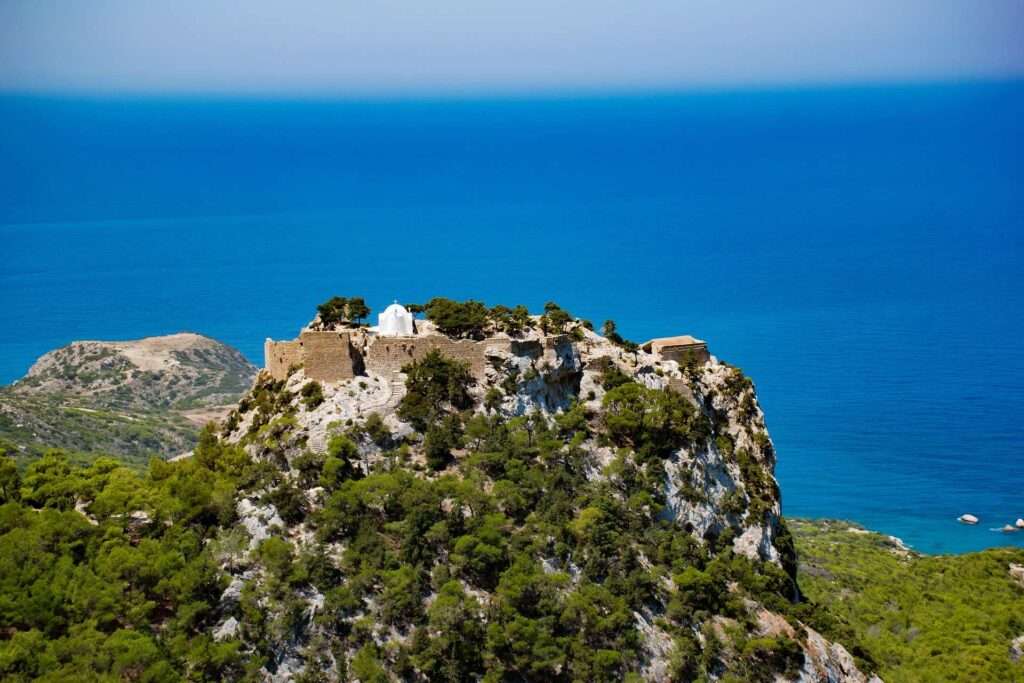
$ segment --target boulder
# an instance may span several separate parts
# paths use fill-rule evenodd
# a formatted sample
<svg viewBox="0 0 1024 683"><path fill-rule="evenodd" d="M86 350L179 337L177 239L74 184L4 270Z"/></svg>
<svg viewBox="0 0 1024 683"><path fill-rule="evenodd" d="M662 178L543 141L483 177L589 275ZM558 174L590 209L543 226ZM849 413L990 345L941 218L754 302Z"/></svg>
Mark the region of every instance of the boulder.
<svg viewBox="0 0 1024 683"><path fill-rule="evenodd" d="M234 617L230 617L215 629L213 636L214 640L219 642L225 640L237 637L240 624Z"/></svg>
<svg viewBox="0 0 1024 683"><path fill-rule="evenodd" d="M1013 662L1020 662L1024 657L1024 634L1011 641L1010 650L1010 657Z"/></svg>
<svg viewBox="0 0 1024 683"><path fill-rule="evenodd" d="M1009 563L1009 574L1011 578L1015 580L1023 586L1024 586L1024 565Z"/></svg>
<svg viewBox="0 0 1024 683"><path fill-rule="evenodd" d="M979 520L974 514L965 513L958 517L958 521L965 524L974 525L978 524Z"/></svg>
<svg viewBox="0 0 1024 683"><path fill-rule="evenodd" d="M1020 518L1018 518L1015 523L1015 526L1019 529L1024 529L1024 519Z"/></svg>
<svg viewBox="0 0 1024 683"><path fill-rule="evenodd" d="M1009 524L1005 524L1001 529L1002 532L1006 533L1010 533L1018 531L1019 530L1015 527Z"/></svg>
<svg viewBox="0 0 1024 683"><path fill-rule="evenodd" d="M234 577L229 585L223 592L220 599L221 609L229 609L238 604L246 581L239 577Z"/></svg>
<svg viewBox="0 0 1024 683"><path fill-rule="evenodd" d="M271 504L260 506L247 499L242 499L236 506L237 513L241 524L250 535L250 550L254 549L264 540L270 537L272 527L284 528L285 524L278 514L275 506Z"/></svg>

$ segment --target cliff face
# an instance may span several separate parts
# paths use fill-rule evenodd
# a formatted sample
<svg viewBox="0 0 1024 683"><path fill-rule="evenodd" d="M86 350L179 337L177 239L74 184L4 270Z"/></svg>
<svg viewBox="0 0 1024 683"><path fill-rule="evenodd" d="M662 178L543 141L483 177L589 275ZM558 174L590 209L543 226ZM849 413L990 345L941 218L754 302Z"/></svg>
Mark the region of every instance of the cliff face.
<svg viewBox="0 0 1024 683"><path fill-rule="evenodd" d="M685 367L654 354L627 350L573 322L566 335L548 336L535 327L522 334L521 343L486 352L486 369L459 396L446 365L439 410L420 420L431 387L371 374L327 385L308 380L300 367L283 381L264 374L224 424L223 437L278 471L273 482L239 502L237 527L248 541L222 561L233 580L223 599L218 639L239 639L264 658L262 674L272 681L312 675L358 679L617 680L630 673L646 680L720 680L731 675L746 680L866 681L848 651L807 625L814 610L796 602L795 552L781 516L780 491L773 475L775 456L753 385L740 371L714 358ZM292 555L324 557L334 576L328 583L305 582L286 592L266 558L266 547L281 540ZM291 608L290 629L278 630L250 621L257 606L274 621ZM461 639L478 651L456 655L451 630L470 629ZM435 651L441 641L454 648L446 654Z"/></svg>
<svg viewBox="0 0 1024 683"><path fill-rule="evenodd" d="M51 447L121 456L129 462L144 462L151 455L175 456L194 447L197 427L208 420L221 418L253 382L257 370L236 349L198 334L184 333L131 341L78 341L43 355L17 383L0 389L0 435L29 453Z"/></svg>

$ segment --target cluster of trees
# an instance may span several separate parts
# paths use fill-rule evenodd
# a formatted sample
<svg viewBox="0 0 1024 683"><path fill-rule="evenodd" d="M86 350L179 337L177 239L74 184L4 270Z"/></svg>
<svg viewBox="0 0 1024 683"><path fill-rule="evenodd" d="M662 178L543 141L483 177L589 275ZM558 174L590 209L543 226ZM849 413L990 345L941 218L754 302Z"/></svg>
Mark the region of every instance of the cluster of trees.
<svg viewBox="0 0 1024 683"><path fill-rule="evenodd" d="M450 459L452 450L458 447L463 431L462 416L458 413L472 407L473 403L469 390L474 381L467 364L432 350L421 360L413 362L402 368L406 376L406 393L398 406L398 415L424 434L424 446L428 464L434 469L443 469Z"/></svg>
<svg viewBox="0 0 1024 683"><path fill-rule="evenodd" d="M370 315L371 309L366 305L363 297L345 297L335 296L316 307L319 318L319 325L321 329L329 330L341 325L357 325Z"/></svg>
<svg viewBox="0 0 1024 683"><path fill-rule="evenodd" d="M424 306L415 308L424 312L427 318L437 325L438 330L447 335L455 337L480 339L490 332L503 332L514 336L538 325L546 334L561 334L576 328L574 316L554 302L547 302L538 322L531 317L527 308L521 304L511 308L500 304L490 308L481 302L473 300L460 302L441 297L435 297ZM407 306L411 312L414 307Z"/></svg>
<svg viewBox="0 0 1024 683"><path fill-rule="evenodd" d="M547 334L574 333L580 335L579 327L593 328L589 321L577 321L570 313L551 300L545 304L543 313L536 322L525 306L520 304L513 307L498 305L490 307L477 300L457 301L443 297L434 297L425 304L405 304L405 308L414 314L422 313L437 326L438 330L451 337L481 339L491 332L502 332L515 336L538 325ZM347 298L335 296L318 306L319 325L323 329L332 329L338 325L358 324L371 313L362 297ZM615 330L614 321L605 321L604 335L626 348L635 350L636 345L620 337Z"/></svg>
<svg viewBox="0 0 1024 683"><path fill-rule="evenodd" d="M1010 563L1024 564L1024 548L1006 547L958 555L908 555L896 551L890 538L876 533L851 533L847 523L821 520L795 520L790 522L801 562L800 588L810 597L828 607L829 615L848 630L842 642L858 644L853 654L876 663L879 675L887 681L929 681L972 683L979 681L1015 681L1024 678L1024 661L1014 661L1009 654L1009 643L1024 633L1024 589L1007 574Z"/></svg>
<svg viewBox="0 0 1024 683"><path fill-rule="evenodd" d="M441 297L434 297L423 307L426 317L433 322L442 333L455 337L482 338L490 322L490 311L483 303L473 300L459 302Z"/></svg>
<svg viewBox="0 0 1024 683"><path fill-rule="evenodd" d="M603 419L609 439L617 446L632 448L641 462L666 457L683 446L693 446L706 440L711 435L711 426L706 416L688 400L675 391L650 389L633 381L625 381L607 391L602 400L604 410Z"/></svg>
<svg viewBox="0 0 1024 683"><path fill-rule="evenodd" d="M6 455L0 461L0 677L4 680L133 680L160 681L239 679L259 668L261 660L243 655L239 640L217 642L212 637L218 602L227 580L219 566L215 540L234 519L237 490L270 481L279 474L252 461L239 449L219 443L211 431L206 431L193 459L173 464L154 460L142 476L109 458L100 458L87 466L74 463L67 453L53 449L20 474L11 468Z"/></svg>

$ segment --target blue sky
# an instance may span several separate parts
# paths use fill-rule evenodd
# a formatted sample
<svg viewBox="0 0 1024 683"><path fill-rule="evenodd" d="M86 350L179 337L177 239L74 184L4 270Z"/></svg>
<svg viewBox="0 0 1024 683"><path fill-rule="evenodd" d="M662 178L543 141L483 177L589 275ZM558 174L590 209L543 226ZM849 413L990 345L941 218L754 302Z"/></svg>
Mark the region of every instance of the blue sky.
<svg viewBox="0 0 1024 683"><path fill-rule="evenodd" d="M140 0L3 0L0 4L0 91L305 94L347 95L421 93L525 92L558 90L661 89L894 81L1012 78L1024 76L1024 0L746 0L737 3L718 0L522 0L497 2L492 0L310 0L304 1Z"/></svg>

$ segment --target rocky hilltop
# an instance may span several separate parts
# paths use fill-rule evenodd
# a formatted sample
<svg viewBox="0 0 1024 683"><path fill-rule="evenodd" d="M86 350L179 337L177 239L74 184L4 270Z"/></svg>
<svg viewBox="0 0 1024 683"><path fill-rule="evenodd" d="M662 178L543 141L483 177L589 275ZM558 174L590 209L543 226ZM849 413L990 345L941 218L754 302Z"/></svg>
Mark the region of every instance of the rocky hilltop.
<svg viewBox="0 0 1024 683"><path fill-rule="evenodd" d="M140 410L173 408L182 409L233 404L251 385L257 370L237 350L213 339L193 333L180 333L131 341L77 341L43 355L11 389L18 394L60 394L87 402L92 405L125 410Z"/></svg>
<svg viewBox="0 0 1024 683"><path fill-rule="evenodd" d="M41 356L21 380L0 390L0 436L32 452L48 447L61 447L80 452L99 452L141 459L153 454L176 455L193 447L199 425L222 416L252 384L257 370L236 349L209 338L191 332L131 341L77 341Z"/></svg>
<svg viewBox="0 0 1024 683"><path fill-rule="evenodd" d="M472 363L446 356L439 341L404 365L400 376L369 371L330 383L309 378L300 362L276 378L265 371L223 424L220 437L270 469L266 479L237 500L234 548L219 557L231 580L221 599L215 638L238 641L261 662L261 674L269 680L623 680L745 680L868 681L849 650L821 634L832 624L800 596L793 543L781 514L774 450L752 382L738 369L712 356L681 363L621 339L613 330L606 338L552 304L543 316L531 316L509 330L499 312L455 336L476 341L483 363ZM419 322L417 336L450 336L442 321ZM299 579L295 561L307 569Z"/></svg>

